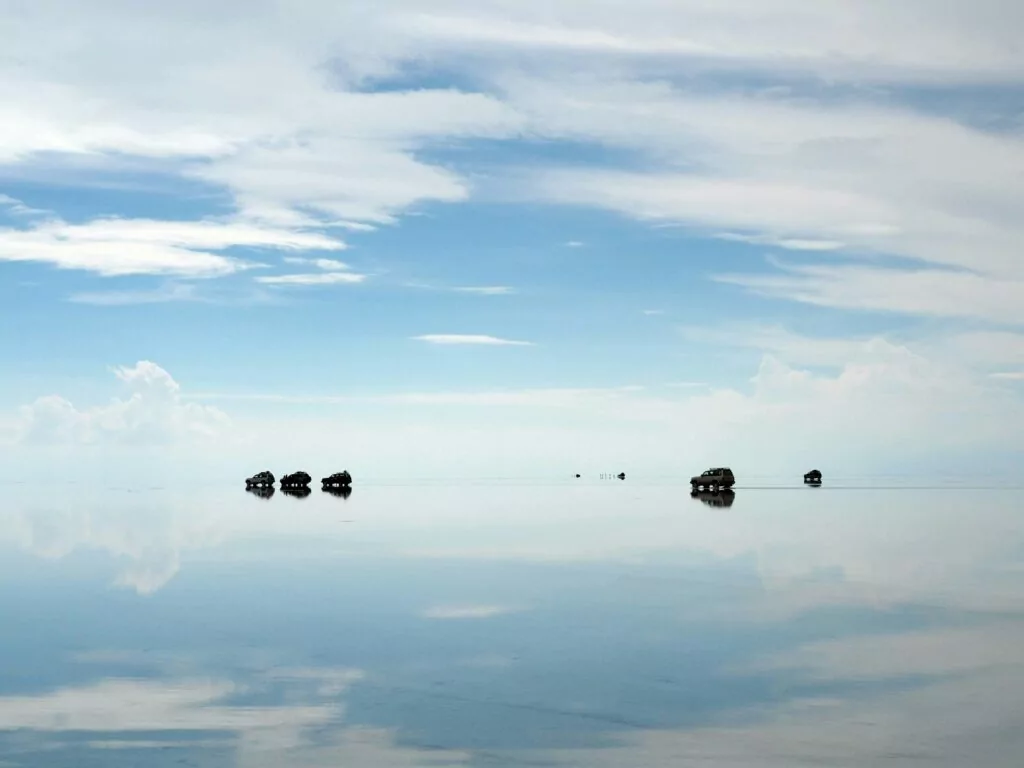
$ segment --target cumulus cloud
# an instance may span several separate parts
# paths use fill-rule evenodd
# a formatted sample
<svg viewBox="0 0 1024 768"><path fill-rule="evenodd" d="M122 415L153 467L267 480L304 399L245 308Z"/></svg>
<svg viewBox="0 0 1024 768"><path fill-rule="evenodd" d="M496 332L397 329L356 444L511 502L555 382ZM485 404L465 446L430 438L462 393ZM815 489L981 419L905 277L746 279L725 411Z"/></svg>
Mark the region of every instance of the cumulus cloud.
<svg viewBox="0 0 1024 768"><path fill-rule="evenodd" d="M95 444L166 445L187 440L211 437L222 431L228 423L226 415L218 409L184 401L179 384L161 367L149 361L140 361L135 366L115 368L114 373L127 390L128 396L105 405L80 409L64 398L57 395L42 397L21 409L20 442L36 444Z"/></svg>
<svg viewBox="0 0 1024 768"><path fill-rule="evenodd" d="M180 570L182 552L219 543L224 534L220 519L208 509L182 515L180 511L143 502L121 506L105 501L100 512L93 508L93 503L79 495L71 505L66 501L52 505L30 502L18 508L5 521L6 534L22 549L40 558L59 560L81 550L101 551L115 559L119 566L114 582L115 586L130 589L141 595L152 595L172 580Z"/></svg>

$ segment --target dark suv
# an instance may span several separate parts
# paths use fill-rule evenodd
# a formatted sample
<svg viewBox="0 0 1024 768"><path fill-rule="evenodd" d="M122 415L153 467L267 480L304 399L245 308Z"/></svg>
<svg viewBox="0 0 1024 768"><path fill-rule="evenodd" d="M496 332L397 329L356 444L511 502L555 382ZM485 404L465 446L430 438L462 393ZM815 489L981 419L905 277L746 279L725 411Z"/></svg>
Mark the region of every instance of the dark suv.
<svg viewBox="0 0 1024 768"><path fill-rule="evenodd" d="M280 482L282 487L301 487L308 486L312 479L309 474L303 471L299 471L294 473L288 474L282 477Z"/></svg>
<svg viewBox="0 0 1024 768"><path fill-rule="evenodd" d="M735 478L731 469L727 468L713 468L705 471L700 475L691 478L691 484L695 489L700 488L713 491L730 488L735 484Z"/></svg>
<svg viewBox="0 0 1024 768"><path fill-rule="evenodd" d="M335 473L327 477L322 478L322 486L349 486L352 482L352 478L349 472L346 470L339 473Z"/></svg>
<svg viewBox="0 0 1024 768"><path fill-rule="evenodd" d="M250 487L254 486L259 487L273 486L275 482L275 478L272 472L268 471L262 471L257 473L253 476L246 479L246 486Z"/></svg>

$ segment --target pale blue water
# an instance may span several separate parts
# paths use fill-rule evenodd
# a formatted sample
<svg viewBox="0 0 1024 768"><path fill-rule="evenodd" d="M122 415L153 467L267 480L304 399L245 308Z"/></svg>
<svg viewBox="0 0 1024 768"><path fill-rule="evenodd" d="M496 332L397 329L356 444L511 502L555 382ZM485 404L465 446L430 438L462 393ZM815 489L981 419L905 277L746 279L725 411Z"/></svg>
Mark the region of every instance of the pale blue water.
<svg viewBox="0 0 1024 768"><path fill-rule="evenodd" d="M353 495L258 498L239 488L149 489L8 486L0 516L0 766L580 766L1024 766L1024 511L1015 488L877 488L857 477L814 490L765 480L737 490L730 506L713 506L673 482L586 479L571 483L355 484Z"/></svg>

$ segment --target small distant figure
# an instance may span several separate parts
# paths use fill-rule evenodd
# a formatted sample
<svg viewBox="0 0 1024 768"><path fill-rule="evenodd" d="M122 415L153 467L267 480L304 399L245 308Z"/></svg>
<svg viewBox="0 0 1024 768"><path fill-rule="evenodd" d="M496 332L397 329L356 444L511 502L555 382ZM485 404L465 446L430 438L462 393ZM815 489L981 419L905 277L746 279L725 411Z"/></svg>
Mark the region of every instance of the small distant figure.
<svg viewBox="0 0 1024 768"><path fill-rule="evenodd" d="M804 475L804 483L812 485L820 485L822 481L822 473L816 469L814 469Z"/></svg>
<svg viewBox="0 0 1024 768"><path fill-rule="evenodd" d="M275 482L275 478L272 472L268 471L261 471L246 479L246 488L257 487L272 487Z"/></svg>
<svg viewBox="0 0 1024 768"><path fill-rule="evenodd" d="M283 476L280 481L282 489L289 487L294 488L307 487L312 479L310 475L303 471L299 471Z"/></svg>
<svg viewBox="0 0 1024 768"><path fill-rule="evenodd" d="M625 480L626 475L625 475L624 471L623 473L620 473L617 475L618 479L623 480Z"/></svg>

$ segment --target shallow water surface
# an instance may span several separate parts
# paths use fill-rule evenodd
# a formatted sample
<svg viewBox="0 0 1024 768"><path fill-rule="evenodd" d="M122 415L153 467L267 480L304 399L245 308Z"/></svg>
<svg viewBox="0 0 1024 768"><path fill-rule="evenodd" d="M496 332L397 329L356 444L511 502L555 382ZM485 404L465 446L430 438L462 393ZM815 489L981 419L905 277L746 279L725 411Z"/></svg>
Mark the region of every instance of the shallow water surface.
<svg viewBox="0 0 1024 768"><path fill-rule="evenodd" d="M628 482L558 486L357 486L348 498L322 493L262 498L240 489L108 489L7 487L0 525L0 766L676 766L1020 766L1024 760L1024 515L1016 489L755 488L737 490L734 497L691 497L686 487Z"/></svg>

